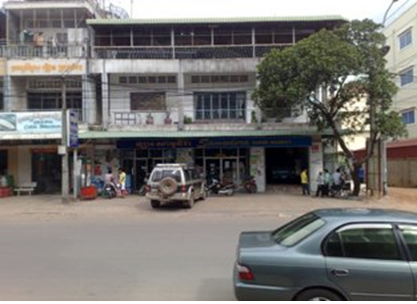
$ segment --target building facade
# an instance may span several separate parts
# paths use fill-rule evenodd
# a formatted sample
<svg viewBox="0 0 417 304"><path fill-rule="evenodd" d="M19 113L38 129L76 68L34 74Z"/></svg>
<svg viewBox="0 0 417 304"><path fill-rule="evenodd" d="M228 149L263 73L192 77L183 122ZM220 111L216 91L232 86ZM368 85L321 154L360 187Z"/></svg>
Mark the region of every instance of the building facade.
<svg viewBox="0 0 417 304"><path fill-rule="evenodd" d="M247 175L255 176L259 191L265 191L268 184L298 182L298 175L302 168L309 168L311 177L323 168L322 134L310 124L305 113L285 109L287 118L278 121L261 113L254 103L251 96L257 82L256 68L262 57L271 49L287 47L323 28L335 28L346 21L339 16L320 17L141 20L104 18L109 15L94 1L6 1L4 14L6 26L4 53L0 61L0 74L3 61L3 107L0 116L0 150L4 171L14 176L16 183L35 181L39 184L37 192L52 193L61 190L61 157L58 152L61 143L63 110L64 106L76 112L79 119L79 145L76 150L70 149L70 171L81 178L83 184L99 183L106 172L124 166L129 176L129 188L134 191L140 188L147 173L158 163L181 162L196 165L206 176L211 175L240 184Z"/></svg>
<svg viewBox="0 0 417 304"><path fill-rule="evenodd" d="M384 29L384 33L387 38L387 45L391 48L386 57L388 69L394 73L399 90L394 99L393 107L396 111L400 112L409 134L408 138L395 142L387 143L388 173L388 184L394 186L400 186L413 187L417 186L417 177L414 173L417 166L417 126L415 118L416 114L417 98L417 83L416 79L417 65L417 4L414 4L399 16Z"/></svg>

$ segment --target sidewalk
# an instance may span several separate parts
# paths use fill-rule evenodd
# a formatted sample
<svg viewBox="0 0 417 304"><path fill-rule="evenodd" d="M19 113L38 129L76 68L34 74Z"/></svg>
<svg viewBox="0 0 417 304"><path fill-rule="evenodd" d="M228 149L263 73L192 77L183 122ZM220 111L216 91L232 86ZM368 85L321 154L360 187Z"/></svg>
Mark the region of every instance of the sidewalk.
<svg viewBox="0 0 417 304"><path fill-rule="evenodd" d="M105 218L119 220L130 218L140 218L145 216L186 217L212 216L223 217L239 216L252 217L292 217L311 210L321 208L346 207L393 208L417 212L417 189L408 189L390 188L387 196L381 199L373 198L364 198L360 200L349 200L308 197L297 194L257 194L253 195L243 194L237 194L231 197L219 196L211 196L205 201L200 201L190 210L175 206L153 210L145 198L135 195L131 195L123 199L115 198L110 200L100 198L90 201L81 201L62 204L60 196L33 195L29 196L17 196L0 199L0 221L11 220L19 221L34 220L74 220L78 219Z"/></svg>

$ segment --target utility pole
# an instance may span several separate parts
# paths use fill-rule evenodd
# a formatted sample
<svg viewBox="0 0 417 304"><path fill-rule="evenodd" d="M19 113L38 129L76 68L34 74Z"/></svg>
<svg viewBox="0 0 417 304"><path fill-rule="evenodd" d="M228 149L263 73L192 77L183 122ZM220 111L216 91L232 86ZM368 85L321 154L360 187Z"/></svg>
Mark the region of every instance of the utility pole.
<svg viewBox="0 0 417 304"><path fill-rule="evenodd" d="M62 76L62 134L61 144L62 164L62 203L69 203L69 173L68 152L67 141L68 137L67 130L67 113L66 90L66 80L64 76Z"/></svg>

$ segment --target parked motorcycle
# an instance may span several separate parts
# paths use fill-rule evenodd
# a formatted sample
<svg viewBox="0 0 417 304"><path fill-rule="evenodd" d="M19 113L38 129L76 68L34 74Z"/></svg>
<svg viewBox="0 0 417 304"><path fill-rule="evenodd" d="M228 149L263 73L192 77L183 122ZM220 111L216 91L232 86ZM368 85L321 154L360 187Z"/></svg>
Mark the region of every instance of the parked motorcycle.
<svg viewBox="0 0 417 304"><path fill-rule="evenodd" d="M206 186L206 192L209 193L213 193L221 195L231 196L234 195L235 189L235 185L233 184L223 185L219 180L215 178L212 178L207 181L205 188Z"/></svg>
<svg viewBox="0 0 417 304"><path fill-rule="evenodd" d="M111 199L117 197L117 191L116 186L112 183L108 183L104 185L103 191L103 195L108 198Z"/></svg>
<svg viewBox="0 0 417 304"><path fill-rule="evenodd" d="M254 177L255 176L248 176L247 178L243 180L242 185L244 189L245 189L247 193L249 193L253 194L257 192L257 186L256 181Z"/></svg>

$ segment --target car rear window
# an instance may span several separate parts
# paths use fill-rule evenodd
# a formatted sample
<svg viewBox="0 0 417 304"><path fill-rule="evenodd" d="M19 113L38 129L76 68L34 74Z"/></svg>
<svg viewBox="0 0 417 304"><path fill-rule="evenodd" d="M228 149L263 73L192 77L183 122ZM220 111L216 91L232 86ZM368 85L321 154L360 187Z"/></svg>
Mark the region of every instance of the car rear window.
<svg viewBox="0 0 417 304"><path fill-rule="evenodd" d="M286 247L290 247L293 246L307 237L325 225L325 221L314 213L308 213L294 220L282 227L278 229L272 233L272 238L279 244Z"/></svg>
<svg viewBox="0 0 417 304"><path fill-rule="evenodd" d="M181 183L181 170L175 169L169 169L165 170L156 170L152 176L152 182L158 182L162 180L163 178L167 177L171 177L175 179L178 183Z"/></svg>

